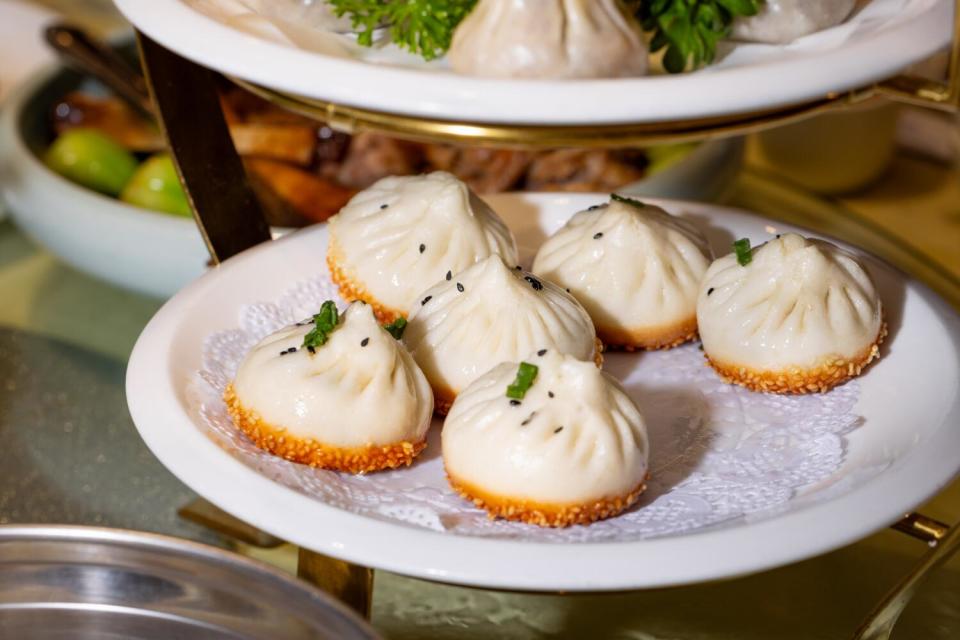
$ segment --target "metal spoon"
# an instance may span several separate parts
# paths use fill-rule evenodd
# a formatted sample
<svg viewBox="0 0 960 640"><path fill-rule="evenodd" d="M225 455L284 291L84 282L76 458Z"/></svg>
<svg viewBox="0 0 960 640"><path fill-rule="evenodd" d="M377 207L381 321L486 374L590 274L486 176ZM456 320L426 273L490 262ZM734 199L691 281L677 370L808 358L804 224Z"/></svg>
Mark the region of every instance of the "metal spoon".
<svg viewBox="0 0 960 640"><path fill-rule="evenodd" d="M48 27L45 32L46 40L67 65L93 76L105 84L140 113L152 120L156 119L154 109L145 80L139 70L132 67L112 48L81 29L65 23L57 23Z"/></svg>

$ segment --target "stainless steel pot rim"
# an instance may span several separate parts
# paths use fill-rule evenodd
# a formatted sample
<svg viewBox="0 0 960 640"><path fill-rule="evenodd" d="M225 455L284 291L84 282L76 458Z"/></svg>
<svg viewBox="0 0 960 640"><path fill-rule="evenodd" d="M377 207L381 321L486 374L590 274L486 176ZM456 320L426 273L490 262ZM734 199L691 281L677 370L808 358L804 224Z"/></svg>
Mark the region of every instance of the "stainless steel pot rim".
<svg viewBox="0 0 960 640"><path fill-rule="evenodd" d="M257 574L258 578L269 580L299 591L327 607L356 622L358 628L370 628L355 612L329 595L307 583L263 562L246 557L239 554L189 540L155 533L124 529L80 525L20 524L0 525L0 566L4 561L4 544L21 542L96 543L179 555L194 560L226 566L239 571ZM369 632L370 639L377 637Z"/></svg>

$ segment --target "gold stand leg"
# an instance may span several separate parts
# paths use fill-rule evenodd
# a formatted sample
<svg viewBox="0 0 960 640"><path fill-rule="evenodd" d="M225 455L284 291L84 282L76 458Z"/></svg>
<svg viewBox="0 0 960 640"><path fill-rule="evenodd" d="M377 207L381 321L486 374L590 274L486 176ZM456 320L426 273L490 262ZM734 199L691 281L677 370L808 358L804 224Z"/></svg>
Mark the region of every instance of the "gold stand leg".
<svg viewBox="0 0 960 640"><path fill-rule="evenodd" d="M372 601L374 574L373 569L353 564L326 556L301 548L299 552L298 567L298 576L309 583L330 594L359 613L365 618L369 620Z"/></svg>
<svg viewBox="0 0 960 640"><path fill-rule="evenodd" d="M178 509L178 516L184 519L205 527L227 537L255 547L267 549L279 547L284 541L258 529L230 515L209 502L201 498L197 498Z"/></svg>
<svg viewBox="0 0 960 640"><path fill-rule="evenodd" d="M924 556L916 568L893 588L870 614L854 635L852 640L888 640L901 614L927 576L960 549L960 525L949 526L918 514L910 514L894 526L895 529L927 542L932 548Z"/></svg>
<svg viewBox="0 0 960 640"><path fill-rule="evenodd" d="M143 69L160 126L164 133L199 230L215 264L257 244L271 240L270 231L230 135L216 88L217 74L171 52L141 33L137 33Z"/></svg>

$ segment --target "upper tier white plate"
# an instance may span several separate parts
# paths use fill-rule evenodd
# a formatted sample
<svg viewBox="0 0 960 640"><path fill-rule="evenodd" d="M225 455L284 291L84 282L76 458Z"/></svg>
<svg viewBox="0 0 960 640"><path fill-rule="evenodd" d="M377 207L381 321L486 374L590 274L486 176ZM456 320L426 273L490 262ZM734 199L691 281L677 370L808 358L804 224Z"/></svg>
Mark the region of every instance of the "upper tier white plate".
<svg viewBox="0 0 960 640"><path fill-rule="evenodd" d="M203 65L277 90L336 103L382 111L466 122L548 124L602 124L702 118L777 107L821 98L830 93L861 87L890 76L945 46L950 41L952 0L869 0L844 24L782 46L742 44L730 48L719 62L697 73L624 79L569 81L536 81L483 79L454 75L440 64L424 65L395 50L369 52L357 59L330 56L295 47L280 31L236 19L231 24L246 24L246 31L226 25L245 5L237 0L202 0L206 14L194 8L201 0L114 0L121 11L140 30L167 47Z"/></svg>
<svg viewBox="0 0 960 640"><path fill-rule="evenodd" d="M490 587L544 590L595 590L652 587L728 577L788 563L842 546L889 524L937 492L960 468L960 319L932 292L873 258L863 257L881 290L891 331L880 361L859 378L823 395L788 397L754 393L719 382L695 344L663 352L608 354L603 368L620 378L644 411L651 434L651 482L639 505L622 516L590 526L556 530L486 519L483 513L455 496L445 483L437 440L441 424L435 420L428 448L412 468L358 477L311 469L261 453L230 424L219 395L246 351L260 336L311 312L333 293L324 262L327 229L321 224L255 248L215 268L172 298L146 327L133 352L128 368L127 395L132 416L147 445L176 476L204 497L243 520L301 546L358 563L423 578ZM545 237L578 210L603 199L596 195L531 194L488 197L517 235L524 265ZM728 252L732 238L749 237L756 243L791 228L743 212L700 204L662 202L704 229L717 253Z"/></svg>

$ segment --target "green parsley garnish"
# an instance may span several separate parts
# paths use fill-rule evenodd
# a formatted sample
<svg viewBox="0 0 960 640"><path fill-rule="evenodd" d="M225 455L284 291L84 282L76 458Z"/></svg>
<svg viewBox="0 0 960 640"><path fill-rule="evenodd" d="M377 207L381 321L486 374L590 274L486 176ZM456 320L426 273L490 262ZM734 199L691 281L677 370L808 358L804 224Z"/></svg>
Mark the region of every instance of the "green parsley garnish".
<svg viewBox="0 0 960 640"><path fill-rule="evenodd" d="M511 399L522 400L536 378L538 373L538 366L525 362L520 362L515 381L507 387L506 396Z"/></svg>
<svg viewBox="0 0 960 640"><path fill-rule="evenodd" d="M746 266L752 261L752 257L750 240L747 238L743 238L733 242L733 248L736 254L737 262L742 266Z"/></svg>
<svg viewBox="0 0 960 640"><path fill-rule="evenodd" d="M383 325L383 328L397 340L401 339L407 324L407 319L400 317L393 322L387 325Z"/></svg>
<svg viewBox="0 0 960 640"><path fill-rule="evenodd" d="M331 334L338 324L339 318L337 307L333 301L327 300L321 306L320 312L313 316L314 328L304 336L304 340L302 346L312 350L325 344Z"/></svg>
<svg viewBox="0 0 960 640"><path fill-rule="evenodd" d="M670 73L680 73L689 67L696 68L714 61L717 42L729 36L735 19L741 16L752 16L757 14L765 0L644 0L638 5L637 16L641 23L643 30L653 34L650 44L650 51L655 52L665 48L663 67Z"/></svg>
<svg viewBox="0 0 960 640"><path fill-rule="evenodd" d="M347 14L358 33L357 42L364 46L372 46L374 31L381 27L387 28L394 43L428 60L441 56L449 49L454 31L459 24L472 10L478 0L326 0L339 18Z"/></svg>
<svg viewBox="0 0 960 640"><path fill-rule="evenodd" d="M610 196L612 201L627 204L637 208L645 208L646 206L644 203L638 200L623 196L614 193Z"/></svg>

